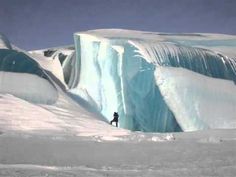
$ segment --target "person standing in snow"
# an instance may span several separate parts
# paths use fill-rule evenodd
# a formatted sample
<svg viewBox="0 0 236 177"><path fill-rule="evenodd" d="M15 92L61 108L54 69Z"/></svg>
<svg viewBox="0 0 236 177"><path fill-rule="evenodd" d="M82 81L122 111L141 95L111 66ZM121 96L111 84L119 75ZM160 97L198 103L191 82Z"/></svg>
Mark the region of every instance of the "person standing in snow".
<svg viewBox="0 0 236 177"><path fill-rule="evenodd" d="M111 126L114 121L116 123L116 127L118 127L118 122L119 114L116 112L114 112L113 117L114 117L112 121L110 121Z"/></svg>

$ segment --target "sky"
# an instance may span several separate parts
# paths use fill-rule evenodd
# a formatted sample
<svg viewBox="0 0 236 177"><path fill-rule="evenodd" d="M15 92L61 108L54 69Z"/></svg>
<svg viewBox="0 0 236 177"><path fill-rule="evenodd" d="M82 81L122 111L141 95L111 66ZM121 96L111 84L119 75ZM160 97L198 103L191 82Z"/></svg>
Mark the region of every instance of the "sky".
<svg viewBox="0 0 236 177"><path fill-rule="evenodd" d="M21 48L26 50L30 50L44 48L73 44L73 33L86 30L106 28L118 28L140 30L160 32L187 33L194 32L236 34L236 0L0 0L0 32L6 35L12 43Z"/></svg>

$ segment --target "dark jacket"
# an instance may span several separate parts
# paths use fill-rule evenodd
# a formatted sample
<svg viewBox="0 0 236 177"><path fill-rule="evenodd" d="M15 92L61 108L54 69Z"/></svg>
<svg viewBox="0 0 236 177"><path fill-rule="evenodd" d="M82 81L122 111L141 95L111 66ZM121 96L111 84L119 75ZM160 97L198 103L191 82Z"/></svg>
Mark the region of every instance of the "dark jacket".
<svg viewBox="0 0 236 177"><path fill-rule="evenodd" d="M113 119L115 122L119 122L118 121L119 116L117 112L114 112L113 117L115 118Z"/></svg>

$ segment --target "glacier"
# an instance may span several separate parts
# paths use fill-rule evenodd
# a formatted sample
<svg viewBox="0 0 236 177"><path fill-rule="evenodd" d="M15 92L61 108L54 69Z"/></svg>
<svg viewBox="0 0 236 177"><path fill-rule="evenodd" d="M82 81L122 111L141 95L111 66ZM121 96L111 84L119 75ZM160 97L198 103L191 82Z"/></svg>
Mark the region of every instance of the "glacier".
<svg viewBox="0 0 236 177"><path fill-rule="evenodd" d="M191 131L207 129L227 129L236 127L236 119L235 115L236 105L235 85L236 81L236 53L235 36L219 34L173 34L114 29L101 29L74 33L74 45L29 51L24 51L11 44L5 36L0 35L0 94L10 94L35 104L50 105L63 105L66 97L66 103L75 101L90 111L100 116L101 121L105 118L108 123L112 118L113 112L118 111L120 116L119 127L135 131L152 132L168 132ZM76 110L73 104L69 103L66 108Z"/></svg>
<svg viewBox="0 0 236 177"><path fill-rule="evenodd" d="M96 30L75 33L74 37L76 57L74 63L74 75L69 80L69 91L74 95L78 95L85 99L107 118L108 120L112 119L112 113L117 110L120 115L120 127L136 131L155 132L190 131L212 128L236 128L236 123L235 111L236 105L235 85L236 77L235 43L236 39L235 36L211 34L172 34L156 33L124 30L108 29ZM222 46L229 49L224 51L220 50Z"/></svg>

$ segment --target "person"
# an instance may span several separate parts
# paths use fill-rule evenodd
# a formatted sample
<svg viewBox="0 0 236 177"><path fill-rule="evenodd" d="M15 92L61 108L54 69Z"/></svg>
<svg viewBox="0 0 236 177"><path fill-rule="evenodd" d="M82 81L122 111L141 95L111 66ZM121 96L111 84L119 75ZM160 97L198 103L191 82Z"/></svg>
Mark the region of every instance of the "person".
<svg viewBox="0 0 236 177"><path fill-rule="evenodd" d="M113 120L110 121L111 126L114 121L116 123L116 127L118 127L118 123L119 115L117 112L114 112L113 117L114 117Z"/></svg>

